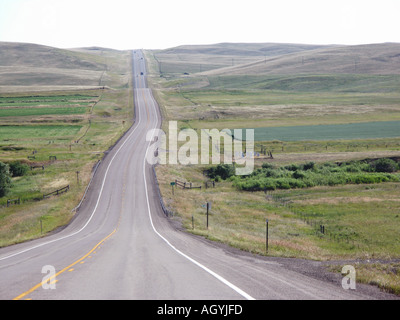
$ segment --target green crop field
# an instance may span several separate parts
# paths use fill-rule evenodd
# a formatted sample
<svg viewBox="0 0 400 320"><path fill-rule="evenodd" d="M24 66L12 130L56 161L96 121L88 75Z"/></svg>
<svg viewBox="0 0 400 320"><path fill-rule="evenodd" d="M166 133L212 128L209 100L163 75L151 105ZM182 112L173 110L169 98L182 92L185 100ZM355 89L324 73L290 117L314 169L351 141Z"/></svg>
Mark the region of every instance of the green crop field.
<svg viewBox="0 0 400 320"><path fill-rule="evenodd" d="M56 94L52 95L13 96L4 96L0 97L0 118L5 117L23 117L32 116L55 115L72 115L83 114L88 111L88 107L94 104L100 98L97 96L75 95L59 95Z"/></svg>
<svg viewBox="0 0 400 320"><path fill-rule="evenodd" d="M399 92L400 84L400 75L394 75L342 74L308 75L295 75L257 75L207 76L209 85L204 88L215 89L258 89L282 91L303 92L325 92L329 91L339 93L341 92L346 93Z"/></svg>
<svg viewBox="0 0 400 320"><path fill-rule="evenodd" d="M19 140L30 141L33 139L45 140L54 138L54 137L58 138L71 139L78 133L82 126L78 125L2 125L0 128L0 144L6 141L9 142L15 140Z"/></svg>
<svg viewBox="0 0 400 320"><path fill-rule="evenodd" d="M400 121L383 121L379 122L368 122L362 123L340 124L324 125L302 126L275 127L255 128L254 131L254 135L255 141L271 141L275 140L282 141L301 141L324 140L340 140L363 139L368 139L389 138L400 137ZM246 137L246 132L244 129L242 132L244 140ZM231 133L235 133L233 129ZM236 139L240 138L235 136Z"/></svg>
<svg viewBox="0 0 400 320"><path fill-rule="evenodd" d="M52 105L75 104L80 104L78 105L86 104L94 100L94 101L99 97L80 95L59 95L55 94L53 95L46 95L42 96L38 95L30 96L4 96L0 97L0 107L7 106L23 106L46 105Z"/></svg>
<svg viewBox="0 0 400 320"><path fill-rule="evenodd" d="M30 116L53 115L64 115L79 114L83 114L87 111L86 107L48 107L44 108L14 108L0 109L0 117L11 117Z"/></svg>

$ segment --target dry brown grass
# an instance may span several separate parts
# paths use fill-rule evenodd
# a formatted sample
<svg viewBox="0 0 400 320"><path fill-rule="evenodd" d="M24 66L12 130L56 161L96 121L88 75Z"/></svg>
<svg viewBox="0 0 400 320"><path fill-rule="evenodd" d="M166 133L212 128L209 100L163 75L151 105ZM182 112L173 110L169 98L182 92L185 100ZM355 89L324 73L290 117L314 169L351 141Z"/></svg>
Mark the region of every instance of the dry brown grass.
<svg viewBox="0 0 400 320"><path fill-rule="evenodd" d="M363 203L378 202L389 201L400 202L400 199L394 196L391 196L387 197L379 197L381 198L373 197L337 197L321 198L315 199L299 200L294 202L297 203L301 205L312 205L324 203L325 204L330 204L334 205L342 203Z"/></svg>
<svg viewBox="0 0 400 320"><path fill-rule="evenodd" d="M271 74L307 74L311 73L316 74L347 73L390 74L400 74L400 61L398 53L400 49L400 44L394 43L388 43L386 44L377 44L354 46L342 46L330 48L319 49L306 52L295 53L281 56L277 58L272 58L244 65L229 67L222 69L209 71L202 74L213 75L230 75Z"/></svg>

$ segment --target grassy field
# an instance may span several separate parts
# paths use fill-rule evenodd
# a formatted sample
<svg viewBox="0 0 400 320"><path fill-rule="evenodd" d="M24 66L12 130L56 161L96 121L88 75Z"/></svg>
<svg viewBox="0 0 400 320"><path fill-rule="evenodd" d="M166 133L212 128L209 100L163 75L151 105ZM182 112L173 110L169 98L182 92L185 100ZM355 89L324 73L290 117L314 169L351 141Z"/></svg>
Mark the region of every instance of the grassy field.
<svg viewBox="0 0 400 320"><path fill-rule="evenodd" d="M90 96L78 95L52 95L46 96L38 95L34 96L30 95L24 96L25 95L15 96L11 94L8 95L4 94L0 99L0 106L33 106L40 105L38 106L49 105L63 105L67 104L69 105L73 103L76 105L86 105L92 102L97 100L96 97Z"/></svg>
<svg viewBox="0 0 400 320"><path fill-rule="evenodd" d="M6 96L0 97L0 118L5 117L37 116L60 115L70 115L85 114L86 112L90 112L91 108L98 102L99 98L98 96L90 96L72 95L68 96L64 95L59 95L41 96L37 95L35 96Z"/></svg>
<svg viewBox="0 0 400 320"><path fill-rule="evenodd" d="M217 181L215 188L205 188L205 182L209 180L202 174L207 167L171 166L157 166L157 174L165 204L175 214L174 219L178 219L188 231L214 241L225 243L240 249L262 255L266 255L266 218L269 226L268 256L289 257L328 261L353 261L357 269L357 281L374 284L390 292L400 294L398 275L392 270L399 267L400 246L398 244L398 230L400 226L400 203L398 199L400 188L399 183L391 183L324 186L301 189L250 192L238 191L231 181ZM175 188L173 195L169 184L176 179L191 182L196 186L202 185L202 189L187 189ZM206 202L211 202L211 210L209 216L209 228L206 227ZM386 268L388 260L393 268ZM374 261L374 266L364 261ZM324 225L324 233L321 232L321 225Z"/></svg>
<svg viewBox="0 0 400 320"><path fill-rule="evenodd" d="M55 115L66 115L83 114L87 112L87 108L83 107L54 107L50 108L14 108L0 109L0 117L10 117L31 116Z"/></svg>
<svg viewBox="0 0 400 320"><path fill-rule="evenodd" d="M400 81L397 56L398 44L373 45L323 48L286 52L273 56L258 54L248 55L245 62L241 44L234 48L222 45L178 47L160 52L146 52L150 73L149 82L160 105L165 119L163 129L168 133L168 120L177 120L179 129L190 128L199 132L203 129L235 129L254 128L256 135L255 150L261 154L255 158L256 172L264 163L275 166L297 166L311 162L319 164L400 156ZM359 173L346 173L347 178L340 181L355 181L351 184L330 183L308 187L292 184L291 188L270 188L266 193L252 188L238 188L240 178L231 180L218 180L215 188L205 188L205 182L211 179L203 173L209 166L159 165L157 172L165 204L188 231L254 253L265 255L265 219L269 220L269 255L331 261L351 261L357 267L357 281L373 284L393 293L400 294L399 266L400 250L398 235L400 208L398 198L399 190L398 171L391 182L373 183ZM176 189L173 196L169 182L176 180L191 182L202 189ZM208 230L206 226L206 202L212 202ZM322 182L335 173L317 178ZM263 154L262 150L272 152L273 158ZM277 186L285 186L281 180ZM332 271L340 271L336 265Z"/></svg>
<svg viewBox="0 0 400 320"><path fill-rule="evenodd" d="M290 190L277 190L273 192L254 192L238 191L231 181L218 181L215 188L204 188L207 178L202 173L207 167L190 167L186 166L174 167L160 166L156 169L166 205L179 216L187 230L222 242L226 242L241 249L265 255L265 218L269 219L271 241L269 249L269 255L323 260L363 258L377 258L386 259L397 258L400 253L400 247L393 240L397 235L399 224L400 205L397 197L400 187L398 183L391 183L327 186ZM197 186L202 185L203 189L186 189L176 188L173 196L169 182L176 180L191 182ZM204 205L207 201L212 202L212 206L208 230L206 226L206 211ZM320 232L320 224L325 225L325 235ZM194 219L194 229L192 225L192 215Z"/></svg>
<svg viewBox="0 0 400 320"><path fill-rule="evenodd" d="M208 122L220 122L224 125L223 121L245 121L242 126L248 124L249 120L255 122L260 126L264 123L279 126L285 121L295 121L299 123L303 121L308 124L351 122L352 121L391 120L400 118L398 104L400 96L397 75L387 85L391 88L389 92L382 92L379 76L370 76L369 81L375 85L368 90L356 92L334 91L338 89L334 85L327 86L325 91L319 89L314 91L299 89L295 90L282 88L278 89L273 89L258 87L258 82L241 81L240 84L231 83L232 77L223 81L225 87L209 85L210 80L206 79L201 82L198 78L195 83L204 83L203 87L195 88L188 86L168 87L160 90L159 96L165 107L165 111L168 117L176 117L176 120L186 120L200 122L203 126L208 126ZM166 85L171 86L170 81L165 82ZM186 83L192 83L188 79ZM357 87L355 83L354 91Z"/></svg>
<svg viewBox="0 0 400 320"><path fill-rule="evenodd" d="M5 197L0 198L0 247L39 237L69 222L75 213L71 211L79 202L90 179L93 167L102 158L105 151L129 128L133 121L133 103L131 85L131 55L129 51L120 51L98 48L69 51L34 45L1 43L3 59L12 65L14 60L18 60L17 67L3 67L0 71L0 161L7 163L17 161L28 165L28 171L24 176L12 178L12 187ZM69 191L61 195L43 199L43 195L69 185ZM6 207L7 199L19 199L22 204ZM23 72L34 74L34 77L24 77ZM71 81L73 77L80 78L78 82ZM58 77L56 82L52 82L55 75ZM22 86L20 78L26 79ZM79 181L76 177L79 170ZM37 167L31 170L30 166Z"/></svg>
<svg viewBox="0 0 400 320"><path fill-rule="evenodd" d="M69 141L79 132L82 126L76 125L24 125L14 126L4 125L0 127L0 132L2 139L0 143L8 142L9 143L25 141L26 142L30 141L45 140L62 139Z"/></svg>

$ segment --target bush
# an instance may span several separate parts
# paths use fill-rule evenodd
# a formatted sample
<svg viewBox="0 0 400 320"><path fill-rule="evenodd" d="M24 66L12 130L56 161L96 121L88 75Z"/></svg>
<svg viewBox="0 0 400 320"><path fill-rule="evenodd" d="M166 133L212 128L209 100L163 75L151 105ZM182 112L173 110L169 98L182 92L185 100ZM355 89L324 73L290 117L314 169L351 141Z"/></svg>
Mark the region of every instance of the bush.
<svg viewBox="0 0 400 320"><path fill-rule="evenodd" d="M389 178L383 175L375 174L371 174L367 175L363 174L357 174L359 175L355 175L350 178L351 182L351 183L360 184L370 184L377 183L386 182L390 180Z"/></svg>
<svg viewBox="0 0 400 320"><path fill-rule="evenodd" d="M225 164L220 164L215 167L213 167L209 168L208 172L208 176L211 178L216 178L218 175L221 179L225 180L229 178L234 175L235 175L235 169L233 165Z"/></svg>
<svg viewBox="0 0 400 320"><path fill-rule="evenodd" d="M400 175L391 173L397 170L398 165L395 161L388 159L382 159L370 164L366 161L351 161L340 165L332 163L317 165L313 162L311 162L301 165L294 164L274 169L270 164L263 164L262 168L254 170L252 174L248 176L242 176L239 178L234 176L230 178L234 186L240 190L251 191L260 191L280 189L290 189L311 187L318 186L330 186L350 184L366 184L386 182L395 182L400 181ZM214 170L220 172L224 168L221 164L220 169L216 168Z"/></svg>
<svg viewBox="0 0 400 320"><path fill-rule="evenodd" d="M288 165L282 168L290 171L296 171L300 169L301 169L299 165L293 164L289 165Z"/></svg>
<svg viewBox="0 0 400 320"><path fill-rule="evenodd" d="M275 190L276 190L276 185L273 180L268 179L264 182L263 189L266 190L270 190L268 191Z"/></svg>
<svg viewBox="0 0 400 320"><path fill-rule="evenodd" d="M9 170L9 166L7 164L0 162L0 197L1 197L5 196L11 187L11 175Z"/></svg>
<svg viewBox="0 0 400 320"><path fill-rule="evenodd" d="M361 169L359 165L357 164L351 164L345 167L345 169L346 172L353 172L351 173L361 172Z"/></svg>
<svg viewBox="0 0 400 320"><path fill-rule="evenodd" d="M275 169L268 169L264 171L265 177L276 178L281 178L286 177L288 176L288 172L287 170Z"/></svg>
<svg viewBox="0 0 400 320"><path fill-rule="evenodd" d="M29 169L29 166L20 162L16 161L9 164L9 170L13 177L25 176Z"/></svg>
<svg viewBox="0 0 400 320"><path fill-rule="evenodd" d="M303 165L303 170L310 170L314 169L315 165L315 164L314 162L310 162Z"/></svg>
<svg viewBox="0 0 400 320"><path fill-rule="evenodd" d="M265 179L248 179L242 180L236 179L234 182L234 186L240 190L249 191L257 191L274 190L277 188L274 181L271 179L267 179L263 178Z"/></svg>
<svg viewBox="0 0 400 320"><path fill-rule="evenodd" d="M267 163L263 163L262 166L263 169L275 169L275 166L273 164Z"/></svg>
<svg viewBox="0 0 400 320"><path fill-rule="evenodd" d="M398 168L398 167L397 163L393 160L391 159L383 158L374 162L372 165L374 168L376 172L384 172L389 173L396 172Z"/></svg>
<svg viewBox="0 0 400 320"><path fill-rule="evenodd" d="M276 180L276 184L278 189L291 189L292 187L292 183L291 185L290 180L296 181L298 180L292 179L280 178Z"/></svg>
<svg viewBox="0 0 400 320"><path fill-rule="evenodd" d="M303 171L297 170L293 173L293 178L298 179L303 179L307 176L306 175Z"/></svg>

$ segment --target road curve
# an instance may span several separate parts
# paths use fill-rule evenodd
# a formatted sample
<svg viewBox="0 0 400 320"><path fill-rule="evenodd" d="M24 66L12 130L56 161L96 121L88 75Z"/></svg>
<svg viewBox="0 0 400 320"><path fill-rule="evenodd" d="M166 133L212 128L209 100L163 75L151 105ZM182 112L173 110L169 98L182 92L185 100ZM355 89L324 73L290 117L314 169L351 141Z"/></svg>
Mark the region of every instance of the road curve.
<svg viewBox="0 0 400 320"><path fill-rule="evenodd" d="M159 109L146 82L146 67L142 51L133 51L133 77L136 114L135 124L105 157L98 169L79 212L69 225L58 233L36 240L0 249L0 299L75 299L197 300L282 299L369 299L384 297L375 291L371 294L358 290L344 290L339 282L329 282L291 270L275 259L262 258L248 254L238 254L228 248L180 231L166 218L161 209L152 168L146 160L150 142L146 140L147 133L161 124Z"/></svg>

